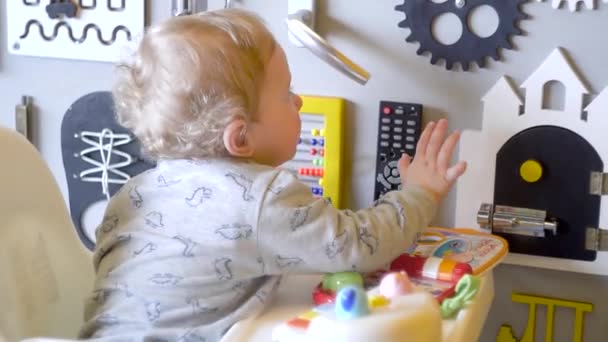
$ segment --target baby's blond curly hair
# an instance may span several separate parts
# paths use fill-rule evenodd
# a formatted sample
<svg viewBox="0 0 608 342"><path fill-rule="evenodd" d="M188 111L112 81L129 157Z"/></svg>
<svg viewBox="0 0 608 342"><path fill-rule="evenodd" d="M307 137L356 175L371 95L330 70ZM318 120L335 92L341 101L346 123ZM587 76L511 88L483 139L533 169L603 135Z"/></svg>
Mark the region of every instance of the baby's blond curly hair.
<svg viewBox="0 0 608 342"><path fill-rule="evenodd" d="M113 89L113 94L118 122L131 131L140 141L144 154L151 159L196 159L226 155L223 139L223 132L228 123L237 118L252 121L257 105L259 83L264 74L265 65L270 58L276 45L275 39L258 16L249 12L237 9L228 9L172 18L148 30L141 40L130 61L117 66L117 80Z"/></svg>

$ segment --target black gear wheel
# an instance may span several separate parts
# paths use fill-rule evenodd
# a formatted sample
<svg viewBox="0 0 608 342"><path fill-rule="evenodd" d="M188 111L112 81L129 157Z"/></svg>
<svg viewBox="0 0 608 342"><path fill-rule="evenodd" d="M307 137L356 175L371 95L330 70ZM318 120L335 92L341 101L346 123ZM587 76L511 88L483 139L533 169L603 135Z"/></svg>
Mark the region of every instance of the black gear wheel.
<svg viewBox="0 0 608 342"><path fill-rule="evenodd" d="M444 59L448 70L452 69L454 63L459 63L464 71L468 71L470 62L476 62L480 68L485 68L485 57L492 57L495 61L500 59L499 48L512 49L510 40L513 35L521 35L522 31L517 26L518 21L526 19L527 15L520 11L520 5L528 0L466 0L464 6L458 8L455 0L451 0L441 3L435 3L428 0L405 0L403 4L395 6L395 10L405 13L405 19L397 25L402 28L409 28L411 32L405 41L410 42L418 41L420 46L416 54L421 55L425 52L431 52L431 64L435 65L440 59ZM436 41L432 33L432 24L435 17L446 12L453 13L459 17L463 26L462 35L456 43L449 45L444 45ZM499 18L499 23L497 29L491 36L482 38L471 32L468 23L469 12L480 5L488 5L494 8Z"/></svg>

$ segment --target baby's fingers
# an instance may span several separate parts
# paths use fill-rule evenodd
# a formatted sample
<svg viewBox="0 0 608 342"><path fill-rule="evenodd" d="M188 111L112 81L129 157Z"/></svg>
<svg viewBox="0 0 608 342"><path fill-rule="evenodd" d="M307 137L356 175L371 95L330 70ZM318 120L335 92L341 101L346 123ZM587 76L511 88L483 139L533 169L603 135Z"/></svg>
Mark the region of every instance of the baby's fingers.
<svg viewBox="0 0 608 342"><path fill-rule="evenodd" d="M461 161L456 164L448 169L446 173L446 180L451 184L453 184L466 170L467 165L465 161Z"/></svg>
<svg viewBox="0 0 608 342"><path fill-rule="evenodd" d="M456 146L460 137L460 132L454 132L445 140L439 152L437 159L437 167L440 172L446 172L449 166L455 146Z"/></svg>

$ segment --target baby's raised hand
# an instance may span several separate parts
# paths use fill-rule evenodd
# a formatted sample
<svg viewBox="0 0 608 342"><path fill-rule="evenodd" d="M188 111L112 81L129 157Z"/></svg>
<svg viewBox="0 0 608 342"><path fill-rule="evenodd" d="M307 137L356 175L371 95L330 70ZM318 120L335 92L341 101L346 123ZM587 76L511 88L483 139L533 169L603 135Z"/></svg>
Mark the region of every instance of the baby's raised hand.
<svg viewBox="0 0 608 342"><path fill-rule="evenodd" d="M431 122L427 125L420 137L413 160L407 155L403 155L399 162L399 168L403 189L410 185L418 185L433 193L437 202L440 202L447 194L457 179L465 172L467 162L461 161L450 167L450 163L454 148L459 140L460 132L454 132L444 140L448 125L446 119L441 119L437 123Z"/></svg>

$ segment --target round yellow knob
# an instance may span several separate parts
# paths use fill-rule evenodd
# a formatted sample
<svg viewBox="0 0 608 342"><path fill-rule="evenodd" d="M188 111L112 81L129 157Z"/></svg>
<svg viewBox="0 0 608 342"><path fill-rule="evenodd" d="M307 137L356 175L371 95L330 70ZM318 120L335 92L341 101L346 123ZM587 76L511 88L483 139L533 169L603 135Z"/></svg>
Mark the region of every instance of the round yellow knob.
<svg viewBox="0 0 608 342"><path fill-rule="evenodd" d="M524 181L530 183L534 183L540 180L542 176L543 172L542 165L538 161L531 159L524 161L520 167L520 175Z"/></svg>
<svg viewBox="0 0 608 342"><path fill-rule="evenodd" d="M318 136L320 132L319 129L315 129L317 128L311 130L311 135L316 136Z"/></svg>

